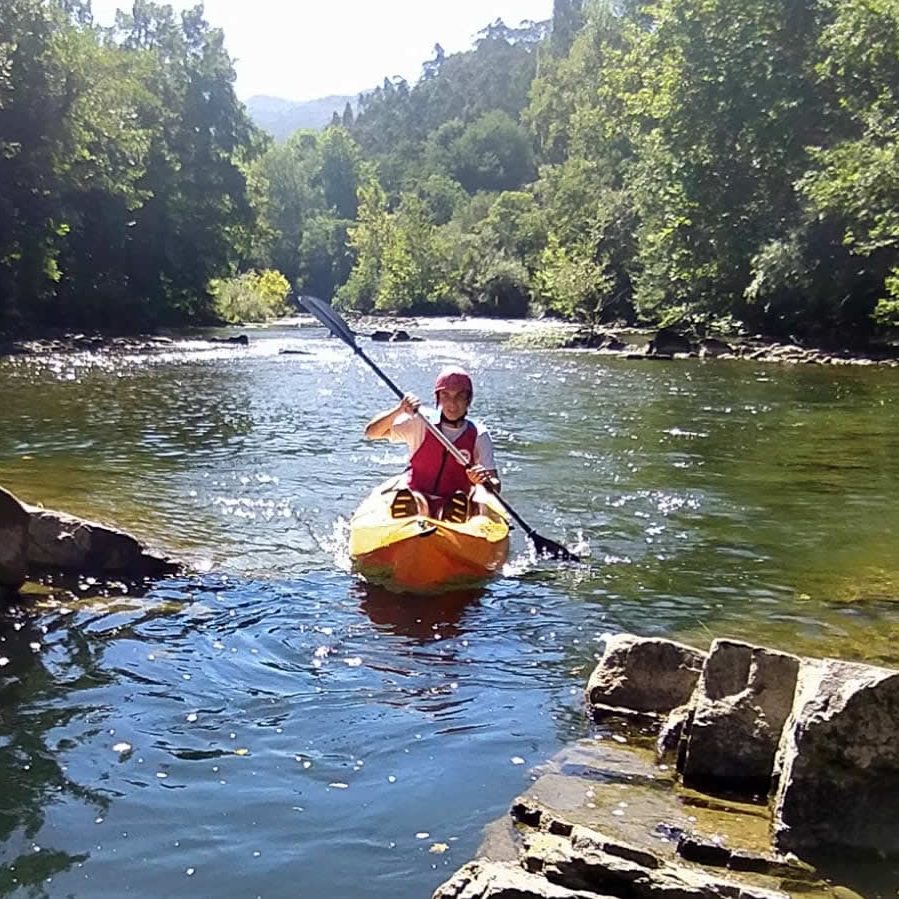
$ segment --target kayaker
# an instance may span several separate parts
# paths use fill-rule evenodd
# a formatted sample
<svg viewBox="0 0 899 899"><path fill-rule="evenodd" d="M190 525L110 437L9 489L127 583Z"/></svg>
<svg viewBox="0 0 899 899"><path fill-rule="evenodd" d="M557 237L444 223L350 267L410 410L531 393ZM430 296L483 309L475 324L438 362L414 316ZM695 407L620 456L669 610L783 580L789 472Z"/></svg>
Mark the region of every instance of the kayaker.
<svg viewBox="0 0 899 899"><path fill-rule="evenodd" d="M447 367L438 374L434 386L436 409L424 413L460 451L475 463L466 470L428 429L418 412L422 402L415 394L407 393L399 404L376 415L366 426L365 435L367 439L384 439L408 445L411 460L405 474L405 488L398 491L391 505L393 517L425 514L453 521L464 521L473 513L475 506L471 496L475 486L485 484L497 493L501 487L495 463L492 439L484 427L466 417L473 397L473 387L470 375L459 367Z"/></svg>

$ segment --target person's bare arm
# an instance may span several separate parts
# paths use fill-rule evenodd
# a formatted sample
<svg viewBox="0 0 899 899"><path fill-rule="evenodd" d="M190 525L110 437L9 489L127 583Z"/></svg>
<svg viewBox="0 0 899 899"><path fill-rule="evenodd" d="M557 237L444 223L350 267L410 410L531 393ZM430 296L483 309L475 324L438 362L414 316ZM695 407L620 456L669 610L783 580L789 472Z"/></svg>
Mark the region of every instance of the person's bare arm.
<svg viewBox="0 0 899 899"><path fill-rule="evenodd" d="M366 426L364 434L367 439L388 439L394 420L401 414L414 415L422 402L413 394L406 394L400 403L394 407L377 414Z"/></svg>

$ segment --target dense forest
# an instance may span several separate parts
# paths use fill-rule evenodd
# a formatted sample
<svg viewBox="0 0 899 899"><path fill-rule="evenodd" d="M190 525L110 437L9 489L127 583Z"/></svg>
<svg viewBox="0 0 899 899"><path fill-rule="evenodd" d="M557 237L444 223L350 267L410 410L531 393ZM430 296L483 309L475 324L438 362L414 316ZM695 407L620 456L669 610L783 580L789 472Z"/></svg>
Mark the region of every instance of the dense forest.
<svg viewBox="0 0 899 899"><path fill-rule="evenodd" d="M899 0L556 0L551 22L488 25L468 52L447 55L438 44L415 84L392 79L335 113L328 129L298 132L279 144L254 126L233 92L234 72L223 34L204 20L202 6L176 16L171 8L140 0L110 28L99 28L82 0L5 0L0 11L0 332L15 334L70 327L133 330L238 317L248 309L278 312L287 289L332 298L345 310L523 315L547 312L588 322L618 321L735 328L843 345L863 342L899 326Z"/></svg>

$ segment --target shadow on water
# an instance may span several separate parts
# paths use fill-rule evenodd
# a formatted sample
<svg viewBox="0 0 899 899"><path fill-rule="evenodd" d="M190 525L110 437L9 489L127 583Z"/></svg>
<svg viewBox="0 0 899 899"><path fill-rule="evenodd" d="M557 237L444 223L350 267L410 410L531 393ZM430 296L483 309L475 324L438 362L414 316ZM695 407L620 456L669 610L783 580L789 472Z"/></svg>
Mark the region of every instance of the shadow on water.
<svg viewBox="0 0 899 899"><path fill-rule="evenodd" d="M485 590L480 588L446 592L438 595L420 596L393 592L384 587L358 582L350 590L359 597L360 608L376 626L396 635L411 638L420 642L431 642L437 637L445 639L459 636L465 632L463 620L467 612L474 609L485 595Z"/></svg>
<svg viewBox="0 0 899 899"><path fill-rule="evenodd" d="M0 608L0 895L17 894L24 889L34 896L54 895L51 885L60 876L91 863L93 851L74 852L53 848L53 833L58 832L61 839L71 838L59 823L87 815L98 825L108 818L123 793L106 773L96 782L96 767L104 767L95 752L97 741L109 742L120 763L131 758L131 745L115 738L110 726L121 702L102 698L116 692L123 673L109 657L139 637L139 629L168 619L183 608L188 595L174 586L182 581L130 582L58 577L27 585L17 602ZM78 758L87 754L90 762Z"/></svg>

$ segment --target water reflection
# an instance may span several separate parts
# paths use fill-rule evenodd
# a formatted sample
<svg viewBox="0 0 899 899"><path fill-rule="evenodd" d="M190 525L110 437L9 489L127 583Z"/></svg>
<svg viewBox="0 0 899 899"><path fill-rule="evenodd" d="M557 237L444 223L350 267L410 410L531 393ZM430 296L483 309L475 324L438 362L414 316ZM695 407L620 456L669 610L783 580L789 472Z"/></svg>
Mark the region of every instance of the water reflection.
<svg viewBox="0 0 899 899"><path fill-rule="evenodd" d="M420 642L432 642L435 638L442 639L457 637L466 632L463 622L465 615L477 605L486 592L483 588L452 591L430 596L418 596L398 593L381 586L358 582L352 589L353 594L358 597L361 609L376 626L393 634L411 638Z"/></svg>
<svg viewBox="0 0 899 899"><path fill-rule="evenodd" d="M86 860L90 855L53 848L44 829L49 806L86 805L96 817L105 816L112 799L108 791L79 784L60 759L61 752L79 745L78 726L95 712L85 694L95 686L110 680L99 672L103 646L70 629L65 619L39 624L29 609L12 605L0 613L0 745L0 894L7 895L26 887L32 895L44 895L48 879Z"/></svg>

